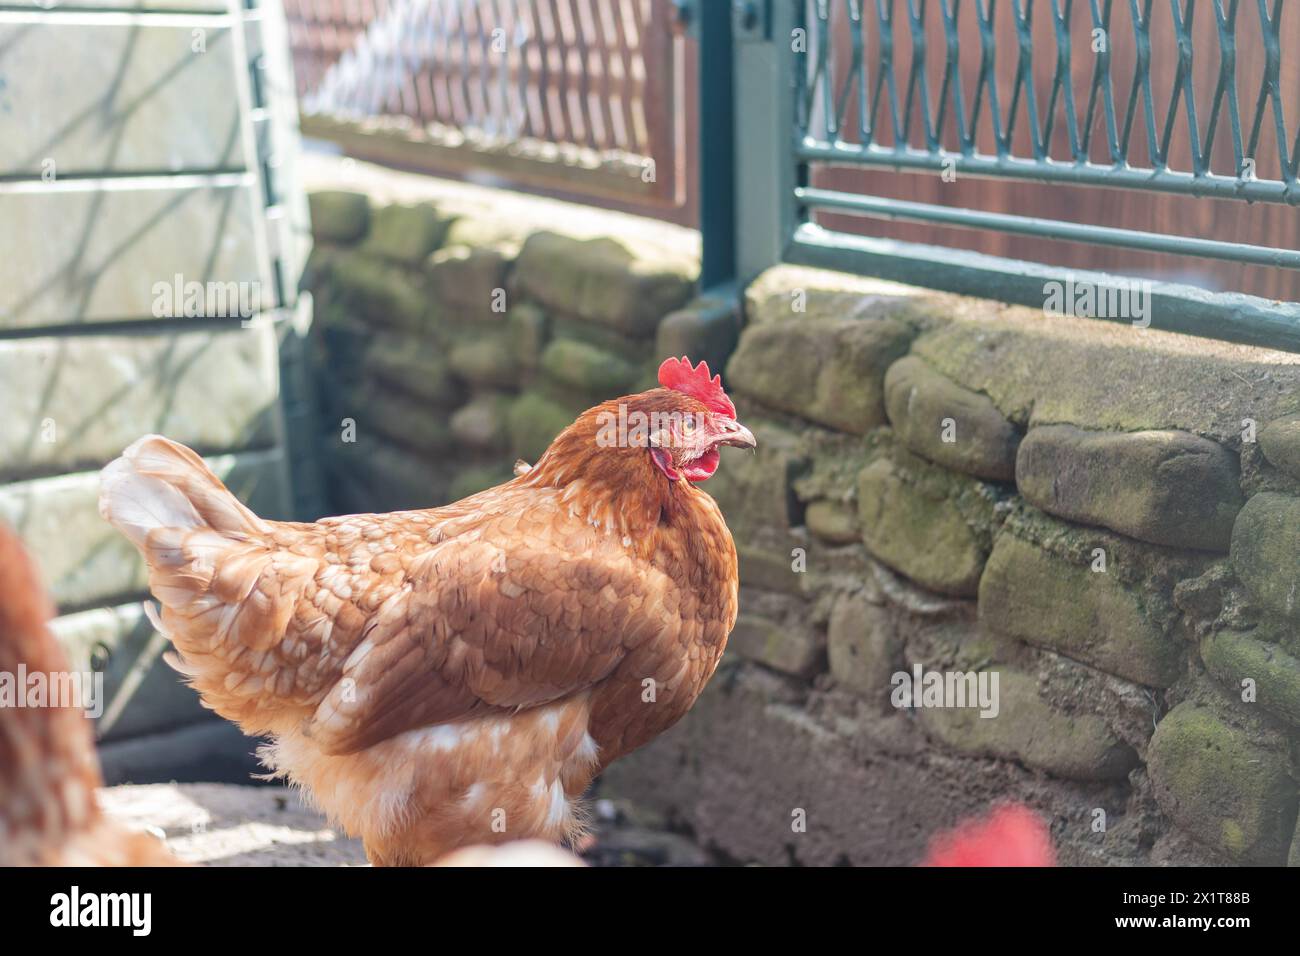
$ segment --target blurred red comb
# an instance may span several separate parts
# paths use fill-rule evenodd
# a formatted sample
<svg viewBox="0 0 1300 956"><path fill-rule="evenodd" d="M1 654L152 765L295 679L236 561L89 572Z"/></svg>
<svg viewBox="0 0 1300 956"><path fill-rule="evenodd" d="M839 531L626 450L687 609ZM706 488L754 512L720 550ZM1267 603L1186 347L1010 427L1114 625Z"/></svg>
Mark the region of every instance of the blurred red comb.
<svg viewBox="0 0 1300 956"><path fill-rule="evenodd" d="M1055 865L1055 858L1047 826L1038 815L1022 805L1011 804L1000 807L984 819L967 821L954 829L940 834L932 840L927 856L921 865L933 867L1046 867Z"/></svg>
<svg viewBox="0 0 1300 956"><path fill-rule="evenodd" d="M665 359L658 370L658 380L661 386L681 392L698 400L711 410L735 419L737 414L734 405L722 388L720 375L711 376L707 364L703 359L695 368L691 366L689 358L684 356L680 359L674 358Z"/></svg>

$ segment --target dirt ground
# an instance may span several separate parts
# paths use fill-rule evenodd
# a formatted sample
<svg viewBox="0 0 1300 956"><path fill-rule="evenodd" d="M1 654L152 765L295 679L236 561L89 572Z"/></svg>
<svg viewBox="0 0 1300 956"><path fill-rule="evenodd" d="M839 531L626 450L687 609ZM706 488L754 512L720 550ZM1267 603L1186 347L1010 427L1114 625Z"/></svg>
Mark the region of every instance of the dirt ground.
<svg viewBox="0 0 1300 956"><path fill-rule="evenodd" d="M323 816L305 804L298 792L283 787L201 783L114 786L101 791L101 803L107 813L130 827L148 830L163 838L176 855L187 862L209 866L367 866L360 839L351 839L329 825ZM716 862L709 853L684 836L665 830L662 822L620 801L596 800L596 830L578 849L581 857L592 866L703 866Z"/></svg>

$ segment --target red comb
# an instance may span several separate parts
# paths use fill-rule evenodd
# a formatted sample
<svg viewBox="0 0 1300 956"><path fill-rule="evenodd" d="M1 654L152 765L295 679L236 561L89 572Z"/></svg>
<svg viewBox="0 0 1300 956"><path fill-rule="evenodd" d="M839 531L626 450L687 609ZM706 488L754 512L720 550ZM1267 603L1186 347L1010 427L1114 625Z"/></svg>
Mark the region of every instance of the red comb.
<svg viewBox="0 0 1300 956"><path fill-rule="evenodd" d="M985 819L968 821L955 829L939 835L932 843L923 866L938 867L1041 867L1054 865L1054 854L1047 826L1036 814L1022 805L1013 804L1000 807Z"/></svg>
<svg viewBox="0 0 1300 956"><path fill-rule="evenodd" d="M658 380L661 386L681 392L696 399L713 411L731 418L736 419L735 406L723 390L720 375L710 376L710 371L704 359L693 369L688 358L684 356L680 359L674 358L665 359L658 370Z"/></svg>

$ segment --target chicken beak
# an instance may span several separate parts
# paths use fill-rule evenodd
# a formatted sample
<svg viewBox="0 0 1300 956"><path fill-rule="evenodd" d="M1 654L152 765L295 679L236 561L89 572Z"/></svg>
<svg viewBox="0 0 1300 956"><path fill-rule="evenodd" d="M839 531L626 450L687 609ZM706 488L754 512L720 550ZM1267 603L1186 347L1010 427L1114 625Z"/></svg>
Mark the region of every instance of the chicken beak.
<svg viewBox="0 0 1300 956"><path fill-rule="evenodd" d="M735 420L726 419L722 423L721 436L718 440L717 444L752 448L756 447L756 440L752 432Z"/></svg>

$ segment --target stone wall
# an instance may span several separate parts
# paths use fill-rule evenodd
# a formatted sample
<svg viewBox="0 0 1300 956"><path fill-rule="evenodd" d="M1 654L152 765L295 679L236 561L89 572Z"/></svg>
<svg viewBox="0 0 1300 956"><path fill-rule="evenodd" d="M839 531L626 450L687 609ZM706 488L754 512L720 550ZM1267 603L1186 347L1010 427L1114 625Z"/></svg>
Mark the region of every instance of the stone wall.
<svg viewBox="0 0 1300 956"><path fill-rule="evenodd" d="M311 200L318 245L308 278L317 301L316 347L334 510L379 510L446 502L509 477L516 456L532 462L558 429L595 401L651 385L657 361L683 352L725 368L726 384L760 443L755 454L726 448L720 472L704 486L722 504L741 556L741 614L722 668L694 711L671 733L611 768L602 792L645 802L725 857L771 863L915 863L932 832L999 799L1021 798L1047 814L1064 863L1296 863L1297 765L1300 749L1300 358L1094 321L1075 320L831 273L781 266L748 289L741 328L726 307L694 299L695 237L680 230L541 200L356 167L323 183ZM893 706L894 676L915 669L998 675L998 716L985 718L972 708Z"/></svg>
<svg viewBox="0 0 1300 956"><path fill-rule="evenodd" d="M1021 798L1048 814L1064 863L1295 863L1300 709L1300 357L1076 319L786 266L766 273L747 291L743 332L724 377L759 445L756 455L727 455L709 489L722 504L741 551L741 613L724 672L684 725L607 774L607 786L654 797L702 838L739 859L812 863L912 863L921 856L929 833L998 799ZM996 718L966 707L892 707L893 674L923 670L998 673L1000 705Z"/></svg>
<svg viewBox="0 0 1300 956"><path fill-rule="evenodd" d="M337 510L385 510L454 500L508 479L517 457L533 463L555 434L582 411L610 397L654 387L658 360L685 351L723 363L737 335L734 311L693 299L698 263L698 234L676 227L560 203L361 167L348 181L327 183L310 197L317 245L308 276L317 307L316 358L322 368L320 404L325 431L321 441Z"/></svg>

